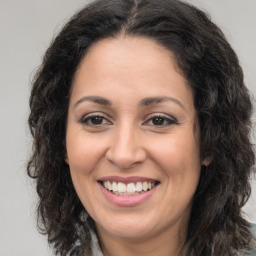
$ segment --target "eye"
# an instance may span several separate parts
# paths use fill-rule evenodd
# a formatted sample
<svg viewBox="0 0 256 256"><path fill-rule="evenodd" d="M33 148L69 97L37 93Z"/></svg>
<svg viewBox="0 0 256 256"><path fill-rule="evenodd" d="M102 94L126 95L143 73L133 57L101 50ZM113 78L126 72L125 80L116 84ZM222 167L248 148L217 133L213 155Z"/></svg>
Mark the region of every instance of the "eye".
<svg viewBox="0 0 256 256"><path fill-rule="evenodd" d="M110 121L103 116L98 114L90 114L85 116L81 119L81 123L87 126L97 126L108 125L113 124Z"/></svg>
<svg viewBox="0 0 256 256"><path fill-rule="evenodd" d="M144 121L144 124L152 126L156 126L163 127L169 126L174 124L178 124L177 123L176 119L172 118L168 116L157 114L159 115L154 115L149 117L145 123Z"/></svg>

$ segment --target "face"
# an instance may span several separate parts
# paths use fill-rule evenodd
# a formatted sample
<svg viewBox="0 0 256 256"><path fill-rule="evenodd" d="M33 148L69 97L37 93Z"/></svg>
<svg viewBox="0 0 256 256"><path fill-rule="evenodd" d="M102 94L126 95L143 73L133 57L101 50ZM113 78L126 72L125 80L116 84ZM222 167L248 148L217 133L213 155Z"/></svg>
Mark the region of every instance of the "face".
<svg viewBox="0 0 256 256"><path fill-rule="evenodd" d="M106 234L119 237L140 239L157 236L165 233L185 231L188 224L193 196L199 180L201 165L199 142L200 137L196 113L193 102L193 94L187 82L177 67L172 53L150 39L134 37L121 37L113 39L105 39L94 44L81 62L76 74L72 87L67 123L66 140L67 154L66 161L70 168L73 184L82 203L95 222L100 236Z"/></svg>

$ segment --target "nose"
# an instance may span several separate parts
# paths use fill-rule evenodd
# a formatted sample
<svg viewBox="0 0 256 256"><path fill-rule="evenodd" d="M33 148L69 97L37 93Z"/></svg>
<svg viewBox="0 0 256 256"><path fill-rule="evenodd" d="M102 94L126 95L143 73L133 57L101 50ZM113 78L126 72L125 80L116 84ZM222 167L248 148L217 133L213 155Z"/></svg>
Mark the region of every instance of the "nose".
<svg viewBox="0 0 256 256"><path fill-rule="evenodd" d="M137 129L129 126L124 126L116 128L112 135L110 145L106 153L106 157L108 161L115 165L120 169L126 169L138 164L144 162L147 156L145 148L143 148L143 139L141 135Z"/></svg>

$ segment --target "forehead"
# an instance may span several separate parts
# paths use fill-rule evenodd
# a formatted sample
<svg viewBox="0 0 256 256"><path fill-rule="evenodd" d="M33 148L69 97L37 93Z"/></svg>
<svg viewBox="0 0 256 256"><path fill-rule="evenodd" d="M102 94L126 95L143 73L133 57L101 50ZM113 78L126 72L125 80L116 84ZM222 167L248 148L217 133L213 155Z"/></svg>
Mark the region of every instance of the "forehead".
<svg viewBox="0 0 256 256"><path fill-rule="evenodd" d="M119 92L118 97L125 97L127 92L133 92L134 96L139 95L144 95L145 97L160 96L166 96L166 93L170 93L174 96L178 98L186 97L193 101L191 89L186 80L178 68L174 57L173 53L157 43L153 40L141 37L126 37L110 38L99 41L92 46L82 60L76 73L73 84L73 90L72 94L83 94L92 93L95 95L102 94L101 96L108 95L110 89L114 94ZM122 96L120 93L121 88L123 92Z"/></svg>
<svg viewBox="0 0 256 256"><path fill-rule="evenodd" d="M92 59L98 66L103 63L109 66L113 65L117 65L119 69L126 67L131 67L132 65L139 70L145 71L147 69L152 68L157 66L160 69L164 65L169 66L171 65L176 71L181 72L176 64L176 61L173 52L172 52L152 39L136 36L122 36L115 38L107 38L99 41L93 44L88 50L81 63L85 61L92 63ZM139 59L141 61L138 63Z"/></svg>

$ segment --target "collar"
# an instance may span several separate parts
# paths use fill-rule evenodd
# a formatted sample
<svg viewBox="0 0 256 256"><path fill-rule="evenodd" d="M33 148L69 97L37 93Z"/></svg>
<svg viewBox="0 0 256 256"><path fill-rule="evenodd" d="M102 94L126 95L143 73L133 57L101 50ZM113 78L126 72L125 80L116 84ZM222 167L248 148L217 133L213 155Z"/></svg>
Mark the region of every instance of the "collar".
<svg viewBox="0 0 256 256"><path fill-rule="evenodd" d="M91 228L90 230L91 240L91 244L92 256L103 256L103 254L100 248L98 239L95 233Z"/></svg>

